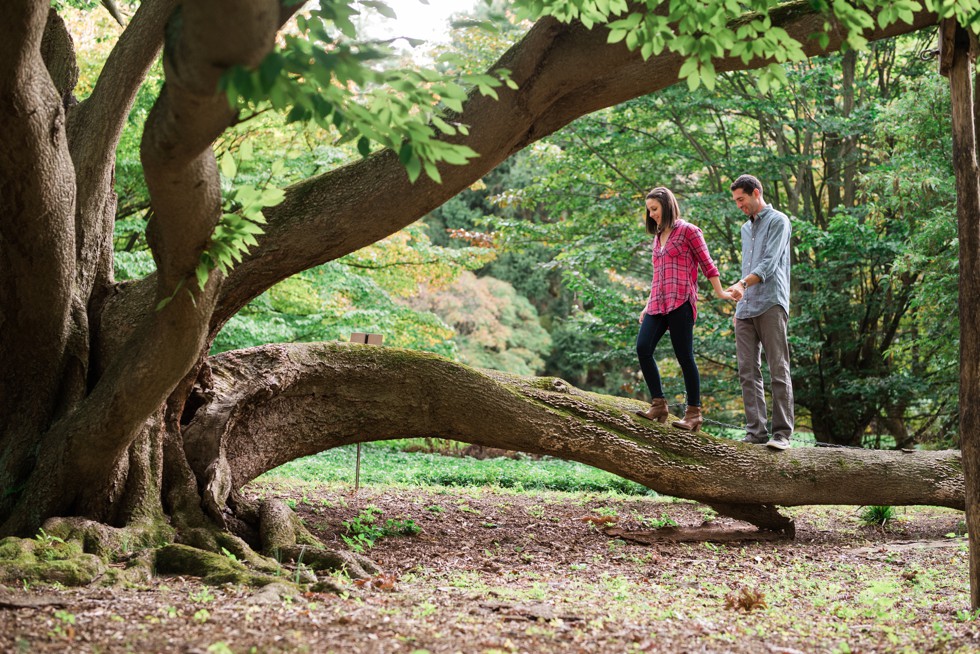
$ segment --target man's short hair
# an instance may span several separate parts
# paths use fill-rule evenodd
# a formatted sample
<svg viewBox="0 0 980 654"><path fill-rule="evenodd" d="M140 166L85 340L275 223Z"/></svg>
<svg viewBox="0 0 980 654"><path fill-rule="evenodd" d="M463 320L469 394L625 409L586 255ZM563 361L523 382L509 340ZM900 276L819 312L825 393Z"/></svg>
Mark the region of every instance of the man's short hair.
<svg viewBox="0 0 980 654"><path fill-rule="evenodd" d="M730 190L733 191L740 189L750 196L754 190L759 190L761 195L763 188L761 182L754 176L746 174L743 174L736 179L731 185Z"/></svg>

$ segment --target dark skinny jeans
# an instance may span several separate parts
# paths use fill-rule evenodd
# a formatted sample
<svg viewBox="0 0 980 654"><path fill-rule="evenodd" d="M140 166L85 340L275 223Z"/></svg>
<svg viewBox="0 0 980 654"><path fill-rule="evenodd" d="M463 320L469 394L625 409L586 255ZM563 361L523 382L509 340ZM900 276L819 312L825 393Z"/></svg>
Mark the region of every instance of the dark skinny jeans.
<svg viewBox="0 0 980 654"><path fill-rule="evenodd" d="M693 331L694 319L693 308L690 302L685 303L667 314L645 315L637 338L636 349L640 367L652 398L663 398L664 394L659 370L653 355L656 347L669 327L671 341L676 358L682 369L687 397L687 405L692 406L701 406L699 371L694 357L693 344Z"/></svg>

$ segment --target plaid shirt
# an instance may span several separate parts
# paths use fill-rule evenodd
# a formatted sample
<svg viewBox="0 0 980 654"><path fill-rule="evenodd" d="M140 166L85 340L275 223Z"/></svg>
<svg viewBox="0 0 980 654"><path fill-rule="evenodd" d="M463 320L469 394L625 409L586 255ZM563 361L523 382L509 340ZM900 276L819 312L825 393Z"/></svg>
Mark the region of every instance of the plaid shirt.
<svg viewBox="0 0 980 654"><path fill-rule="evenodd" d="M719 277L719 272L709 253L701 230L695 226L679 219L675 223L665 246L661 249L658 237L654 239L652 259L653 267L652 286L645 313L652 315L665 314L676 309L689 300L692 304L695 320L697 316L697 273L699 265L706 278Z"/></svg>

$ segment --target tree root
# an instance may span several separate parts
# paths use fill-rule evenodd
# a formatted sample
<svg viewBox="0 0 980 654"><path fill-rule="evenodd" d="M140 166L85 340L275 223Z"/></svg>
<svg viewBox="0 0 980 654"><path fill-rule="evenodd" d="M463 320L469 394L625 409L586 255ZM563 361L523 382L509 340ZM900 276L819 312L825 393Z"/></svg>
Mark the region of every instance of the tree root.
<svg viewBox="0 0 980 654"><path fill-rule="evenodd" d="M304 586L318 592L341 592L342 588L329 579L318 579L318 573L325 571L342 571L352 578L367 578L380 572L377 566L365 557L348 552L328 550L305 527L297 515L283 501L264 501L252 515L259 518L260 551L241 538L216 526L175 530L165 522L138 524L120 529L82 518L51 518L35 538L7 538L0 541L0 583L58 583L69 587L92 584L145 583L155 574L181 574L197 576L206 584L231 583L252 586L264 586L275 583L291 587Z"/></svg>
<svg viewBox="0 0 980 654"><path fill-rule="evenodd" d="M356 579L366 579L378 574L381 570L369 559L355 553L338 550L310 547L306 545L295 545L281 548L277 550L282 559L317 571L336 570L344 571L350 577Z"/></svg>
<svg viewBox="0 0 980 654"><path fill-rule="evenodd" d="M0 582L41 583L57 583L67 586L87 585L96 582L106 585L144 582L152 576L153 564L152 549L173 540L173 529L164 523L139 524L124 528L117 528L82 518L50 518L34 538L7 538L0 542ZM108 565L122 563L122 567Z"/></svg>
<svg viewBox="0 0 980 654"><path fill-rule="evenodd" d="M57 537L48 536L43 534L33 539L10 537L0 540L0 583L19 583L28 584L37 582L58 583L67 586L76 586L87 585L104 576L108 569L104 561L97 556L83 552L81 545L77 542L63 540Z"/></svg>
<svg viewBox="0 0 980 654"><path fill-rule="evenodd" d="M50 518L44 523L41 533L67 541L74 541L81 544L83 551L105 560L113 558L128 559L131 553L173 542L175 530L163 521L143 524L139 523L122 528L115 528L108 525L83 518Z"/></svg>
<svg viewBox="0 0 980 654"><path fill-rule="evenodd" d="M260 529L259 529L262 551L280 561L287 561L319 571L326 570L343 570L352 578L367 578L380 572L379 568L368 558L351 552L325 549L318 539L306 529L301 520L285 503L279 500L271 499L262 502L259 509Z"/></svg>
<svg viewBox="0 0 980 654"><path fill-rule="evenodd" d="M221 554L182 544L172 544L157 550L155 558L157 572L164 574L185 574L200 577L204 583L214 585L229 583L253 586L263 586L271 583L287 581L284 577L250 570L246 565L231 553Z"/></svg>
<svg viewBox="0 0 980 654"><path fill-rule="evenodd" d="M281 500L266 500L255 506L240 501L238 515L247 523L258 520L259 553L242 538L218 529L194 529L181 532L178 543L159 550L156 557L157 571L167 574L187 574L201 577L206 584L233 583L262 586L275 582L291 582L298 585L314 584L313 589L322 592L340 592L340 588L331 582L318 579L316 572L341 570L353 578L368 578L380 571L368 558L348 552L325 549L318 539L306 529L299 517ZM294 564L291 570L283 567L288 563Z"/></svg>
<svg viewBox="0 0 980 654"><path fill-rule="evenodd" d="M795 521L779 513L775 506L764 504L740 504L710 503L709 505L719 514L752 524L763 530L781 533L790 538L795 537Z"/></svg>

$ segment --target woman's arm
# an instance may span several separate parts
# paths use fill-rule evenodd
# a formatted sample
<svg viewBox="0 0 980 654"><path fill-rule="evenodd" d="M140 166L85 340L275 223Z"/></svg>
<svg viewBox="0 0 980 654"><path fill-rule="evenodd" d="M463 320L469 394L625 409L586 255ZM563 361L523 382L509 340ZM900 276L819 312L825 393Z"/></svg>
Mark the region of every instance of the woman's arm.
<svg viewBox="0 0 980 654"><path fill-rule="evenodd" d="M691 224L687 231L688 240L694 259L704 275L710 279L719 276L719 272L715 264L710 255L701 229Z"/></svg>
<svg viewBox="0 0 980 654"><path fill-rule="evenodd" d="M735 300L735 298L728 289L723 289L719 276L709 277L709 281L712 285L716 297L720 299L729 300Z"/></svg>

